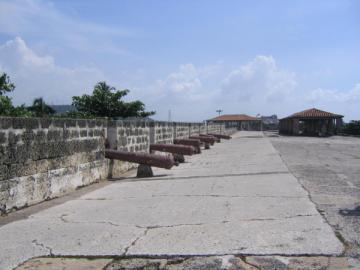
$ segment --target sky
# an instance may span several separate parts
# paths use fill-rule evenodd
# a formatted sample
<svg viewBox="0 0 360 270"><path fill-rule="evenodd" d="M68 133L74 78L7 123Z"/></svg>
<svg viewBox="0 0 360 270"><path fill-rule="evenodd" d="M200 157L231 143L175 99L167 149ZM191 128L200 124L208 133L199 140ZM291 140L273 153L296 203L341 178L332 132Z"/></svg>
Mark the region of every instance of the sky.
<svg viewBox="0 0 360 270"><path fill-rule="evenodd" d="M118 89L130 89L127 100L141 99L146 105L146 110L156 110L155 120L168 120L170 110L172 121L200 121L217 116L216 110L221 109L223 114L276 115L281 118L298 111L314 107L324 110L345 115L345 120L360 119L360 0L288 0L181 0L109 0L105 1L69 0L0 0L0 72L6 72L17 87L11 95L15 104L30 104L34 98L42 97L50 104L70 104L72 96L90 93L97 82L104 81Z"/></svg>

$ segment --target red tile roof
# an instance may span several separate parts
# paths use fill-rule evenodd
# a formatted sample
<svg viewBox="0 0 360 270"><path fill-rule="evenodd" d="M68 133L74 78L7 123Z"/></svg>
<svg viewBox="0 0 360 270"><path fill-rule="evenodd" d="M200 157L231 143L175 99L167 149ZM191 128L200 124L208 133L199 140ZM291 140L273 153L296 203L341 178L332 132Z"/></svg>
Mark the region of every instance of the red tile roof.
<svg viewBox="0 0 360 270"><path fill-rule="evenodd" d="M311 108L313 109L310 109L295 113L289 116L284 118L284 119L291 118L334 118L343 117L342 115L330 113L330 112L323 111L315 108Z"/></svg>
<svg viewBox="0 0 360 270"><path fill-rule="evenodd" d="M212 121L260 121L261 119L244 114L229 114L225 115L221 115L217 117L210 119Z"/></svg>

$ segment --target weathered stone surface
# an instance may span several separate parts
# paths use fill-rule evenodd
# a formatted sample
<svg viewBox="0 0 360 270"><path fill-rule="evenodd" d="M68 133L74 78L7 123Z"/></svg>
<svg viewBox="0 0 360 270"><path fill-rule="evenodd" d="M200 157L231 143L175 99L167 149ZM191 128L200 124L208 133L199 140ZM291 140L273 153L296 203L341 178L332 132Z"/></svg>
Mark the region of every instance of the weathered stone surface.
<svg viewBox="0 0 360 270"><path fill-rule="evenodd" d="M109 264L113 260L109 259L98 259L76 258L38 258L27 261L24 264L14 269L17 270L75 270L103 270L105 266Z"/></svg>
<svg viewBox="0 0 360 270"><path fill-rule="evenodd" d="M360 139L353 137L346 137L334 136L329 138L293 137L286 137L270 138L273 144L279 152L287 165L307 191L309 192L311 200L315 203L317 208L328 222L341 240L345 245L345 254L354 257L360 257L360 216L355 214L351 215L346 214L360 205L360 168L359 164L360 154Z"/></svg>

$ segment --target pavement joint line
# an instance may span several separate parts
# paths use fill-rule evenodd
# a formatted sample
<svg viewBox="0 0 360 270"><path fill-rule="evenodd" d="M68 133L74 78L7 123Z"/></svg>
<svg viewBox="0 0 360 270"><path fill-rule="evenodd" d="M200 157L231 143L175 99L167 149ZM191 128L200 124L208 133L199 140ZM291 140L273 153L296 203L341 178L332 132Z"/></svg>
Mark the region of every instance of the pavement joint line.
<svg viewBox="0 0 360 270"><path fill-rule="evenodd" d="M266 175L287 174L292 174L288 171L276 171L274 172L266 172L246 173L231 174L211 175L206 175L190 176L186 176L180 177L182 176L175 177L169 176L171 177L165 177L169 175L157 176L155 176L151 178L137 178L135 177L126 179L116 180L116 178L113 178L112 181L117 182L122 182L126 183L131 182L147 182L165 180L188 180L196 178L212 178L216 177L220 178L224 177L224 178L228 177L239 176L249 176Z"/></svg>
<svg viewBox="0 0 360 270"><path fill-rule="evenodd" d="M245 195L229 195L209 194L188 194L190 195L184 194L177 194L171 195L161 194L159 195L152 195L152 197L210 197L229 198L286 198L290 199L294 198L295 199L304 198L304 196L280 196L262 195L251 195L253 196ZM125 198L123 199L127 199L129 198Z"/></svg>

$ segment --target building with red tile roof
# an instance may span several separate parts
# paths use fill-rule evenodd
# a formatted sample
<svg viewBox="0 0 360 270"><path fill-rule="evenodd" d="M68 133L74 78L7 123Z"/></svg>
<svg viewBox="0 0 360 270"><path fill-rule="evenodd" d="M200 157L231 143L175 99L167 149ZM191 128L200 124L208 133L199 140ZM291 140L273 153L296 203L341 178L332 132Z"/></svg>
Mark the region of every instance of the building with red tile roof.
<svg viewBox="0 0 360 270"><path fill-rule="evenodd" d="M236 128L239 130L261 130L261 122L262 124L261 118L259 118L251 116L244 114L223 114L225 115L220 115L218 116L208 120L208 122L223 123L224 123L226 128Z"/></svg>
<svg viewBox="0 0 360 270"><path fill-rule="evenodd" d="M279 124L279 134L299 135L322 136L327 136L335 134L339 131L342 125L342 121L343 115L337 114L332 113L314 108L298 112L284 118L280 119Z"/></svg>

